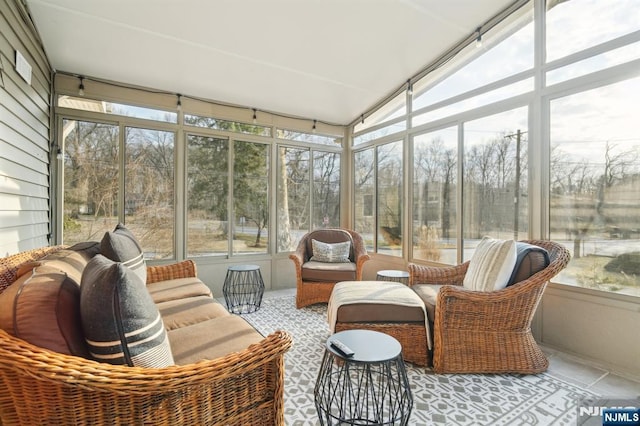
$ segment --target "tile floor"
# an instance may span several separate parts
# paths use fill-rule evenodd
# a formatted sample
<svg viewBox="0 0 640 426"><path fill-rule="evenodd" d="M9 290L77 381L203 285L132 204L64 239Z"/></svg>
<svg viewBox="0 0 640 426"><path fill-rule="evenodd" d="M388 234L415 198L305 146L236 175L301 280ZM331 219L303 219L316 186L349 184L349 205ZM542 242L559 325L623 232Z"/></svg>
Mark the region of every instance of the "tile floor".
<svg viewBox="0 0 640 426"><path fill-rule="evenodd" d="M549 359L550 365L547 373L561 380L579 385L600 395L611 397L627 397L640 398L640 380L631 379L599 367L580 358L554 349L542 346L543 350ZM285 289L279 290L266 291L263 298L274 298L295 295L295 289ZM224 299L220 301L224 304Z"/></svg>
<svg viewBox="0 0 640 426"><path fill-rule="evenodd" d="M543 350L548 357L550 364L547 373L564 381L577 384L600 395L611 397L615 397L640 398L640 381L624 377L620 375L593 364L578 357L545 347L541 345Z"/></svg>

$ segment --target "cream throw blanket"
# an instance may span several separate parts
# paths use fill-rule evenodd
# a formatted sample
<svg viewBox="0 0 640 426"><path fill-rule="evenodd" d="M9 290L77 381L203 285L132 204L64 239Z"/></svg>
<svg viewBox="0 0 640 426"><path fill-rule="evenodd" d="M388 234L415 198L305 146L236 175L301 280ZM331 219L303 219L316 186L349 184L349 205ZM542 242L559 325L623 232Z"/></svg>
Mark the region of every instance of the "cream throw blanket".
<svg viewBox="0 0 640 426"><path fill-rule="evenodd" d="M332 333L335 333L335 326L337 319L337 311L340 306L349 304L366 303L389 304L413 307L419 307L423 310L425 321L425 326L428 348L432 350L432 345L431 338L426 310L423 302L419 296L412 290L404 284L393 282L369 281L345 281L340 282L335 285L328 303L327 313L328 317L327 319Z"/></svg>

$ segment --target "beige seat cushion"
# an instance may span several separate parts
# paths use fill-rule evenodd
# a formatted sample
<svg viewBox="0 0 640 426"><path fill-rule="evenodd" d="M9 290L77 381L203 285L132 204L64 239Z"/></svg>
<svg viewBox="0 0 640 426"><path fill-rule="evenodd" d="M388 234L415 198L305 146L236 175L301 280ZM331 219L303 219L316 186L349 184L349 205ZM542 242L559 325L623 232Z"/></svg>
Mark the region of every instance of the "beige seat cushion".
<svg viewBox="0 0 640 426"><path fill-rule="evenodd" d="M261 341L264 337L259 333L241 317L237 315L229 315L222 317L208 320L189 326L169 331L168 333L174 359L176 365L185 365L205 359L214 359L235 352L243 351L250 345Z"/></svg>
<svg viewBox="0 0 640 426"><path fill-rule="evenodd" d="M147 288L153 300L156 304L167 301L199 296L211 296L211 290L201 281L195 277L189 277L163 281L147 284Z"/></svg>
<svg viewBox="0 0 640 426"><path fill-rule="evenodd" d="M302 269L302 277L303 281L325 281L329 282L348 281L356 280L356 263L331 263L312 261L308 261L303 264Z"/></svg>
<svg viewBox="0 0 640 426"><path fill-rule="evenodd" d="M428 318L431 324L433 323L435 316L435 310L437 298L438 293L442 285L417 284L411 287L422 300L424 302L427 313Z"/></svg>
<svg viewBox="0 0 640 426"><path fill-rule="evenodd" d="M212 319L230 315L223 305L219 303L209 296L196 296L156 303L161 315L166 329L171 330L188 326Z"/></svg>

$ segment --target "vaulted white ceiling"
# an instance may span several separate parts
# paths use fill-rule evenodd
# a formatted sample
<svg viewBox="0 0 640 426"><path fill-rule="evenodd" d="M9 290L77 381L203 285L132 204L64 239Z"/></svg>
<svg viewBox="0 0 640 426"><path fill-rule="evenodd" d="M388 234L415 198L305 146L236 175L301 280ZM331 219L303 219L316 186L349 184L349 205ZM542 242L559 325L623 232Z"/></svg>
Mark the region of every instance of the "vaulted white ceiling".
<svg viewBox="0 0 640 426"><path fill-rule="evenodd" d="M451 47L475 32L476 28L513 2L508 0L182 0L26 0L52 65L57 70L290 115L338 124L347 124L396 89Z"/></svg>

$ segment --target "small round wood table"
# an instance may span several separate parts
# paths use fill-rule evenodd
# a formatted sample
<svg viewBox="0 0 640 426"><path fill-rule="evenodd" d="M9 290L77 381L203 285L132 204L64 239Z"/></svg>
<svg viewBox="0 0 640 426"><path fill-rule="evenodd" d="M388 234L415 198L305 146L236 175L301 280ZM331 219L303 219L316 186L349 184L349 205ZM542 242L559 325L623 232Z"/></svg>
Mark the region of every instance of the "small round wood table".
<svg viewBox="0 0 640 426"><path fill-rule="evenodd" d="M348 330L334 334L327 340L325 351L314 390L315 403L321 425L347 424L352 425L408 425L413 403L413 399L401 352L401 345L395 338L383 333L367 330ZM355 352L349 358L330 344L334 340L339 340Z"/></svg>

